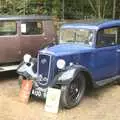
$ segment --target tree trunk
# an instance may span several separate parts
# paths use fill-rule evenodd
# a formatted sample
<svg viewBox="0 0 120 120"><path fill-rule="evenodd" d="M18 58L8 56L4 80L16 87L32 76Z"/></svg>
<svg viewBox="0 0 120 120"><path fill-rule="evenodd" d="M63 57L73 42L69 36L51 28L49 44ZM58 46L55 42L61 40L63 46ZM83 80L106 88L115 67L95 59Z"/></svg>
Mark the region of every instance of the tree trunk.
<svg viewBox="0 0 120 120"><path fill-rule="evenodd" d="M116 0L113 0L113 19L115 19L116 13Z"/></svg>
<svg viewBox="0 0 120 120"><path fill-rule="evenodd" d="M97 4L98 12L98 18L101 19L101 4L100 0L97 0Z"/></svg>
<svg viewBox="0 0 120 120"><path fill-rule="evenodd" d="M106 14L106 7L108 3L108 1L106 0L104 3L103 9L103 13L102 17L104 20L104 18Z"/></svg>
<svg viewBox="0 0 120 120"><path fill-rule="evenodd" d="M88 0L89 3L92 9L95 14L96 17L97 15L97 13L92 1L90 0Z"/></svg>

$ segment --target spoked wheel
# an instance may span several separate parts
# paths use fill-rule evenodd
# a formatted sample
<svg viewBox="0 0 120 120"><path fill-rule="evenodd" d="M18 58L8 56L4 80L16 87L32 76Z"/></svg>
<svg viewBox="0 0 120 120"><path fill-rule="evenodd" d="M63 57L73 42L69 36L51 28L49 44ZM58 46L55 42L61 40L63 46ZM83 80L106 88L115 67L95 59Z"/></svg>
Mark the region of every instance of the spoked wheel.
<svg viewBox="0 0 120 120"><path fill-rule="evenodd" d="M79 73L69 85L63 85L61 89L62 89L61 99L61 103L62 107L70 109L70 108L74 107L79 104L83 96L85 91L85 87L86 85L84 76L80 73Z"/></svg>

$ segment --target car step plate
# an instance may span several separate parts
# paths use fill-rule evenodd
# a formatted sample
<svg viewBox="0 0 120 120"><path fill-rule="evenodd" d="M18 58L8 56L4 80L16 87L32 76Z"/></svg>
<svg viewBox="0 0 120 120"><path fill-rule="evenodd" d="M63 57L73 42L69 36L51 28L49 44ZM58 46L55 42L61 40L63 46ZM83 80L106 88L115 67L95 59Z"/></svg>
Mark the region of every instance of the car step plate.
<svg viewBox="0 0 120 120"><path fill-rule="evenodd" d="M19 65L12 65L10 66L1 66L0 68L0 72L11 71L12 70L16 70L18 66Z"/></svg>

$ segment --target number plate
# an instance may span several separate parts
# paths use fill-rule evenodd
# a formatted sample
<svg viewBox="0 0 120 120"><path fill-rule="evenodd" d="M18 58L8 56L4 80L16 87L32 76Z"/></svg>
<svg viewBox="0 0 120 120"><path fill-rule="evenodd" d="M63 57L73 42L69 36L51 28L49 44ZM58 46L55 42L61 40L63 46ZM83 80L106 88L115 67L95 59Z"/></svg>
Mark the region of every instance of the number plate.
<svg viewBox="0 0 120 120"><path fill-rule="evenodd" d="M41 91L37 90L34 90L33 88L32 93L32 94L36 96L41 97L41 93L42 95Z"/></svg>
<svg viewBox="0 0 120 120"><path fill-rule="evenodd" d="M30 94L37 96L37 97L46 98L47 89L44 89L38 88L36 89L32 89L32 93Z"/></svg>

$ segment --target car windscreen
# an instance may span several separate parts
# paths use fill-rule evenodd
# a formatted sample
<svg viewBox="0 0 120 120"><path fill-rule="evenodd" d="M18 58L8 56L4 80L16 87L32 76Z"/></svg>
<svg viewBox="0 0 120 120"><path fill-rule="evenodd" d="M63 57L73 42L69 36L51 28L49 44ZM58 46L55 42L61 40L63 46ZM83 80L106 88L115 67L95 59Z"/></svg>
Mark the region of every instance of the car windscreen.
<svg viewBox="0 0 120 120"><path fill-rule="evenodd" d="M63 43L74 42L72 43L77 42L82 42L82 43L90 45L92 41L93 37L93 32L94 34L93 30L85 29L61 29L60 32L60 43Z"/></svg>

